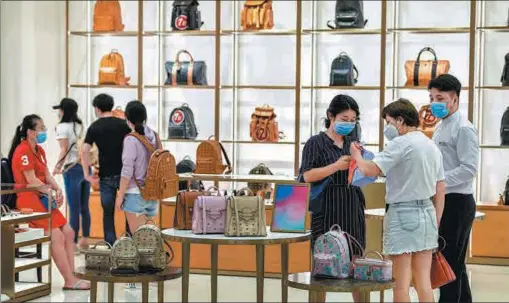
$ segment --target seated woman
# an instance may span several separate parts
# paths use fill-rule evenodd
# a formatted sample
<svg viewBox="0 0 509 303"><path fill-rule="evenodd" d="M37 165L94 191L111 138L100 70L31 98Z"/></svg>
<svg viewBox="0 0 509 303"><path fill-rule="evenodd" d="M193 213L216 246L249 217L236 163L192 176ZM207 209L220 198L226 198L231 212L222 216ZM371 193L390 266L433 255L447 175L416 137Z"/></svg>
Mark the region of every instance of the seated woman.
<svg viewBox="0 0 509 303"><path fill-rule="evenodd" d="M51 207L51 246L53 259L64 279L64 290L87 290L91 287L88 282L77 279L74 275L74 261L75 255L74 232L67 224L66 219L58 209L63 203L62 191L48 170L45 153L40 144L44 143L47 137L46 128L42 119L36 115L27 115L16 129L9 155L14 178L16 184L27 186L37 186L48 185L49 188L36 192L17 193L17 208L31 208L35 212L47 212ZM47 218L30 222L30 226L36 228L43 228L47 233L50 227Z"/></svg>
<svg viewBox="0 0 509 303"><path fill-rule="evenodd" d="M390 256L393 262L393 274L396 281L394 292L394 302L410 302L409 289L411 281L417 291L420 302L433 302L434 298L431 286L430 275L432 259L432 250L438 247L438 228L443 210L445 195L444 171L442 163L442 156L437 146L422 132L417 129L419 125L419 114L411 102L405 99L400 99L384 107L382 117L386 122L384 133L388 141L384 150L376 155L372 162L363 160L359 146L355 144L350 147L351 156L357 163L359 169L365 176L377 176L382 174L386 176L386 202L389 206L384 221L383 250L384 254Z"/></svg>
<svg viewBox="0 0 509 303"><path fill-rule="evenodd" d="M159 139L156 133L145 124L147 117L146 107L140 101L131 101L126 105L125 114L128 126L131 128L133 134L138 135L138 137L127 135L124 140L123 144L122 161L123 165L122 167L120 185L116 199L116 205L117 209L121 209L125 212L130 229L133 233L148 220L156 216L158 209L158 201L147 201L142 198L138 185L143 187L151 154L149 150L144 144L142 140L151 145L155 149L163 148Z"/></svg>

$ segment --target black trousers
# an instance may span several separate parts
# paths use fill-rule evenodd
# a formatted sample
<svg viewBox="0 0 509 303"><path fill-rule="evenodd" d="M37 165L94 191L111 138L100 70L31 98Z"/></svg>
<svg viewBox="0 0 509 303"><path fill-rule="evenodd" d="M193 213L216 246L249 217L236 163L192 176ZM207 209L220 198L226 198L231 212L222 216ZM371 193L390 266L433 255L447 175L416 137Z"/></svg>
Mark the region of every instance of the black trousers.
<svg viewBox="0 0 509 303"><path fill-rule="evenodd" d="M470 234L473 222L475 218L476 206L473 195L451 193L445 196L445 204L439 230L439 234L446 240L446 247L442 252L457 277L455 281L440 288L440 297L439 302L458 302L465 303L472 302L472 297L466 267L466 253Z"/></svg>

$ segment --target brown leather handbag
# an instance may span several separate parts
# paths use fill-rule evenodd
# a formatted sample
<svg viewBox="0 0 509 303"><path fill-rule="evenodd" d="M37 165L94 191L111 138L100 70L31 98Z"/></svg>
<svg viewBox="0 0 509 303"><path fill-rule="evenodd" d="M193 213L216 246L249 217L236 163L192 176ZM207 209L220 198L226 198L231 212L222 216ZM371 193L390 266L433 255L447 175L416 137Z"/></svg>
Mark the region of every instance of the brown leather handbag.
<svg viewBox="0 0 509 303"><path fill-rule="evenodd" d="M406 61L405 66L405 71L407 80L405 86L410 87L427 87L430 81L440 75L448 73L450 68L450 62L447 60L438 60L435 52L432 48L428 47L424 47L419 53L416 60L412 60ZM434 60L420 60L421 54L424 52L429 52L434 55Z"/></svg>
<svg viewBox="0 0 509 303"><path fill-rule="evenodd" d="M256 107L251 117L250 130L250 136L254 142L276 142L280 139L284 139L284 135L281 131L279 133L278 124L276 121L277 116L274 111L274 108L268 105L264 105L262 106Z"/></svg>
<svg viewBox="0 0 509 303"><path fill-rule="evenodd" d="M430 105L425 105L420 108L419 113L420 123L420 127L421 131L423 131L425 135L431 139L433 135L436 126L439 121L439 119L432 115Z"/></svg>
<svg viewBox="0 0 509 303"><path fill-rule="evenodd" d="M440 250L439 252L433 253L432 259L431 272L431 281L432 289L436 289L447 284L452 282L456 280L455 274ZM442 249L446 246L445 240L440 236L444 243L444 247Z"/></svg>
<svg viewBox="0 0 509 303"><path fill-rule="evenodd" d="M206 195L210 195L210 189L207 191L180 191L177 196L175 211L174 216L174 220L173 227L178 230L192 230L192 219L194 204L198 196Z"/></svg>

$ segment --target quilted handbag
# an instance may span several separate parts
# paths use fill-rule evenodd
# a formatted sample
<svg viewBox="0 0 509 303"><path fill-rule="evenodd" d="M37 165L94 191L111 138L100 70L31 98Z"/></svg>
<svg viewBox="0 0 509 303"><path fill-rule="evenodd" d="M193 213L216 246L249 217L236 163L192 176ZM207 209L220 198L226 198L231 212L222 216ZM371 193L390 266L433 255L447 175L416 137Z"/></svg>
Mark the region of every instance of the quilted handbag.
<svg viewBox="0 0 509 303"><path fill-rule="evenodd" d="M109 270L111 266L111 256L112 246L108 242L104 241L99 241L101 242L96 243L93 247L84 251L85 259L85 268L90 269Z"/></svg>
<svg viewBox="0 0 509 303"><path fill-rule="evenodd" d="M431 271L431 277L430 275L431 281L432 289L436 289L447 284L452 282L456 280L456 277L454 272L443 255L441 250L433 254L432 258ZM446 244L444 239L440 237L444 243L444 249Z"/></svg>
<svg viewBox="0 0 509 303"><path fill-rule="evenodd" d="M153 221L149 220L145 224L140 226L133 234L133 238L138 248L139 257L139 266L141 271L157 271L164 270L174 257L173 251L171 247L162 237L160 229L156 226L155 226ZM170 253L165 251L165 246L169 248Z"/></svg>
<svg viewBox="0 0 509 303"><path fill-rule="evenodd" d="M447 60L438 60L435 51L429 47L424 47L419 53L416 60L410 60L405 62L405 71L407 80L405 86L408 87L427 87L430 81L436 78L437 76L448 73L450 68L450 62ZM421 60L420 57L423 52L430 52L434 56L434 60Z"/></svg>
<svg viewBox="0 0 509 303"><path fill-rule="evenodd" d="M312 277L332 278L343 279L351 276L350 248L352 241L355 243L362 249L355 239L347 233L342 231L339 225L336 224L331 227L329 231L319 236L314 244L313 251L313 256Z"/></svg>
<svg viewBox="0 0 509 303"><path fill-rule="evenodd" d="M196 85L207 85L207 67L205 61L195 61L191 54L185 50L179 50L176 56L175 61L169 61L165 63L165 67L167 75L167 79L165 83L167 85L177 86L178 85L187 85L191 86ZM183 52L188 55L191 61L180 61L180 56Z"/></svg>
<svg viewBox="0 0 509 303"><path fill-rule="evenodd" d="M225 232L226 216L226 197L222 196L198 196L194 204L192 222L192 232L195 234L220 234Z"/></svg>
<svg viewBox="0 0 509 303"><path fill-rule="evenodd" d="M232 196L228 198L226 218L227 222L227 227L225 232L225 236L243 237L244 236L267 236L265 205L264 200L259 196L248 196ZM243 191L244 189L239 190Z"/></svg>
<svg viewBox="0 0 509 303"><path fill-rule="evenodd" d="M111 252L111 265L110 272L113 274L133 274L139 272L139 264L140 258L137 245L133 238L130 237L127 233L123 233L120 237L118 237L113 246Z"/></svg>
<svg viewBox="0 0 509 303"><path fill-rule="evenodd" d="M362 258L355 258L352 263L353 263L353 278L357 280L371 281L380 282L391 281L393 277L392 272L392 260L385 260L381 254L375 251L366 253ZM370 254L376 254L379 258L375 259L366 257Z"/></svg>

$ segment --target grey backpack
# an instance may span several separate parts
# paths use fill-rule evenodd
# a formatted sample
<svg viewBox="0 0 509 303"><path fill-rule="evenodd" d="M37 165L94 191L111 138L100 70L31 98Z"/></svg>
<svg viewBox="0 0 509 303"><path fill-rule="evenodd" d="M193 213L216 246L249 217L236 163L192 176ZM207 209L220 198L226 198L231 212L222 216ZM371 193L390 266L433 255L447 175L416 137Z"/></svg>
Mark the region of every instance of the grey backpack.
<svg viewBox="0 0 509 303"><path fill-rule="evenodd" d="M168 139L190 139L195 140L198 134L197 128L195 123L193 111L189 108L187 104L184 104L181 106L173 109L171 113L169 118L168 133Z"/></svg>
<svg viewBox="0 0 509 303"><path fill-rule="evenodd" d="M140 258L137 245L133 238L130 237L127 233L123 233L115 242L112 248L111 253L111 266L110 270L112 274L133 274L139 272L139 264Z"/></svg>

